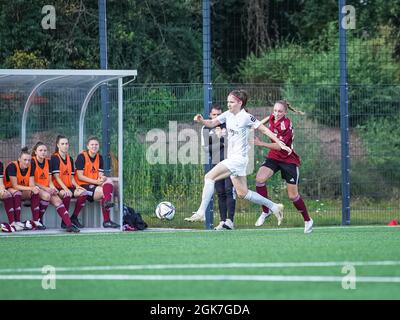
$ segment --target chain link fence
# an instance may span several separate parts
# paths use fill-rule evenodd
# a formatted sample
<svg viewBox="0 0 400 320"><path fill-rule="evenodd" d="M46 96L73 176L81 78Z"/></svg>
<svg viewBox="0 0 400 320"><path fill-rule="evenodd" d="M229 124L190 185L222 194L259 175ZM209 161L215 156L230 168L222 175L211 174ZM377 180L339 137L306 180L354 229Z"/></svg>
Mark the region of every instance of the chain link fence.
<svg viewBox="0 0 400 320"><path fill-rule="evenodd" d="M339 23L346 23L348 97L349 101L349 118L351 217L351 224L382 224L394 218L399 218L400 206L399 160L400 156L399 136L400 104L400 25L398 17L400 1L348 1L345 10L345 21L338 21L338 1L244 0L211 1L212 102L225 107L227 95L231 89L244 88L249 92L249 111L260 119L267 115L275 101L284 98L306 114L302 116L290 114L295 130L295 149L302 159L299 190L316 225L341 224L341 150L339 78ZM203 112L203 85L198 83L201 63L201 2L192 1L195 5L188 14L194 23L185 32L185 39L193 39L181 53L184 63L191 66L183 78L192 76L190 83L177 84L145 82L124 87L124 198L127 203L141 211L151 226L188 227L183 218L191 215L200 203L205 168L201 160L200 127L192 121L194 114ZM56 135L62 133L70 138L73 157L79 152L77 130L79 112L74 101L81 99L79 90L72 92L65 88L53 88L42 92L33 105L28 119L27 136L29 146L42 139L53 150ZM178 72L180 58L174 49L179 40L169 20L168 4L149 1L145 10L155 9L146 15L163 41L153 50L151 46L142 49L155 51L138 68L138 74L159 70L161 82L164 76L171 79L175 73L177 81L184 76ZM20 96L10 88L0 88L0 158L4 163L16 157L20 146L21 101L27 98ZM302 226L302 219L288 199L284 182L277 173L268 183L271 199L286 204L286 226ZM117 173L117 93L115 87L109 86L112 174ZM85 136L101 134L101 95L97 91L90 102L85 124ZM243 200L238 200L235 224L239 227L252 227L261 209ZM125 41L123 24L114 25L116 8L110 3L111 47L120 52L140 52L140 48L133 49L128 45L121 49L115 41ZM154 214L155 206L162 200L172 201L177 209L175 219L167 222L159 221ZM256 171L267 152L256 146L254 165ZM119 58L123 68L132 65L123 60L127 53L114 58L110 49L110 59L115 66ZM255 189L255 172L248 176L249 189ZM150 163L149 154L161 159L165 163ZM191 152L195 152L197 161L185 162ZM214 220L218 221L217 205L214 200ZM189 64L186 54L189 49L193 62ZM157 61L164 52L165 60ZM266 225L275 226L273 220ZM168 45L172 38L173 48Z"/></svg>
<svg viewBox="0 0 400 320"><path fill-rule="evenodd" d="M200 202L203 183L204 167L201 163L187 164L169 162L169 145L176 143L177 151L188 143L183 137L177 140L179 133L188 128L195 130L198 139L193 142L192 150L202 153L198 143L200 139L200 126L191 121L195 113L202 112L202 85L153 85L149 86L135 86L126 88L125 126L126 134L125 155L127 159L125 170L125 199L133 206L144 212L147 218L159 226L172 225L187 226L182 219L196 210ZM250 96L248 107L250 113L261 119L270 113L274 101L293 95L292 104L306 112L305 116L290 114L295 130L295 149L302 159L300 170L300 193L304 197L310 214L318 224L341 224L341 143L339 121L339 86L325 85L289 86L283 87L254 84L223 85L215 84L213 88L213 101L224 107L227 93L237 87L246 89ZM351 185L351 224L362 224L385 223L399 211L399 185L396 172L399 150L396 146L395 137L391 141L384 137L397 125L376 105L372 114L369 104L361 108L362 104L388 92L398 92L398 86L350 86L350 92L354 91L350 102L351 118L354 124L350 129ZM271 199L286 204L286 225L302 225L302 218L288 199L284 182L278 173L268 183ZM146 136L153 128L159 128L164 134L165 142L166 164L150 164L146 159L146 153L156 140L146 140ZM253 226L260 211L259 207L243 200L238 200L236 222L238 226ZM177 206L177 213L173 222L161 222L156 219L153 212L157 203L164 200L170 201ZM266 155L266 151L256 147L254 167L256 171ZM249 188L255 190L255 171L248 178ZM219 221L217 204L214 208L214 220ZM170 130L177 128L177 136L170 135ZM399 94L390 96L394 104ZM355 104L359 105L360 109L351 108Z"/></svg>

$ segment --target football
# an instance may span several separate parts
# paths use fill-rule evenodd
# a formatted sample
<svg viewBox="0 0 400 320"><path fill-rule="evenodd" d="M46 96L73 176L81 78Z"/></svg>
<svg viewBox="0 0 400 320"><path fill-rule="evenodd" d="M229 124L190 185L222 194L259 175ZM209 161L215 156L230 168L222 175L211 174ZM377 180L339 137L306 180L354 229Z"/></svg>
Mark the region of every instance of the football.
<svg viewBox="0 0 400 320"><path fill-rule="evenodd" d="M172 220L175 214L175 209L174 205L170 202L166 201L162 201L164 202L159 203L156 208L155 213L158 218L162 220L166 219L167 220Z"/></svg>

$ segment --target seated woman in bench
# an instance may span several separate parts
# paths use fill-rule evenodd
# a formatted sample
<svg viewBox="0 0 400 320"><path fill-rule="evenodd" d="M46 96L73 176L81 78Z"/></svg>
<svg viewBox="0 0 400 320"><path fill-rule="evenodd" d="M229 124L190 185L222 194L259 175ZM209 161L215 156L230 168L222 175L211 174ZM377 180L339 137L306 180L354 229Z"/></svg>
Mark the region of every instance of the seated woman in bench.
<svg viewBox="0 0 400 320"><path fill-rule="evenodd" d="M76 183L87 190L87 200L91 202L97 200L101 200L103 219L103 228L119 228L120 225L110 220L110 208L115 205L112 201L113 185L112 181L104 175L103 159L99 152L99 139L96 137L90 137L87 142L87 150L79 154L76 160L75 165L76 170L75 177Z"/></svg>
<svg viewBox="0 0 400 320"><path fill-rule="evenodd" d="M87 194L85 189L78 185L73 177L74 175L74 163L73 159L69 154L69 142L68 138L62 135L58 135L56 139L56 145L54 154L51 157L50 164L50 168L52 175L52 180L55 187L58 191L60 196L67 211L69 211L70 202L72 197L77 198L74 210L70 218L72 223L79 228L83 228L84 226L78 219L79 214L84 206L87 198ZM65 222L62 222L61 227L66 228Z"/></svg>
<svg viewBox="0 0 400 320"><path fill-rule="evenodd" d="M8 192L12 194L14 202L14 220L11 224L15 229L17 231L21 231L25 229L24 225L21 221L21 201L24 200L30 199L31 205L32 218L37 229L42 230L45 228L40 221L40 212L39 207L40 199L39 195L40 189L35 185L34 178L34 173L31 169L31 155L28 150L28 146L21 149L18 160L10 162L5 169L4 180L4 185Z"/></svg>
<svg viewBox="0 0 400 320"><path fill-rule="evenodd" d="M6 190L4 183L4 174L3 176L4 170L3 164L0 160L0 199L4 202L4 206L8 219L10 226L14 223L15 219L14 210L14 201L12 195L9 191Z"/></svg>
<svg viewBox="0 0 400 320"><path fill-rule="evenodd" d="M75 233L80 232L79 228L71 222L68 212L59 196L58 191L50 178L50 162L48 158L46 158L48 150L45 144L39 141L33 148L32 152L31 169L34 175L34 181L37 187L40 189L39 194L41 200L39 206L41 224L44 226L42 220L44 214L50 202L53 206L54 205L58 214L61 218L65 226L66 231Z"/></svg>

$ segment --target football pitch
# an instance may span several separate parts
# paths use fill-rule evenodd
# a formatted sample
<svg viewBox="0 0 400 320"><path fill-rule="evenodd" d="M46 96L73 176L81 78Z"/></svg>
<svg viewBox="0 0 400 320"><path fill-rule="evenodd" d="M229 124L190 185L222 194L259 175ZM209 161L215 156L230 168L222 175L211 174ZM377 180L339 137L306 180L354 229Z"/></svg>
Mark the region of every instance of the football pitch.
<svg viewBox="0 0 400 320"><path fill-rule="evenodd" d="M226 231L184 230L131 232L118 233L34 235L12 235L0 237L0 299L80 299L203 300L212 299L266 300L274 299L400 299L400 228L381 226L320 227L316 226L312 234L305 235L302 228L276 229L253 229Z"/></svg>

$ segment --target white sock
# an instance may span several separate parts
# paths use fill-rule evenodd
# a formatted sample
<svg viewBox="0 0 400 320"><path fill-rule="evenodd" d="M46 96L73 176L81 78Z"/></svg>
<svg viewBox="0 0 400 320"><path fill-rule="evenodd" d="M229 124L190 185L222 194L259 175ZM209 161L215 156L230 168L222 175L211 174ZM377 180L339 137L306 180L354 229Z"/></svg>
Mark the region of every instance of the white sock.
<svg viewBox="0 0 400 320"><path fill-rule="evenodd" d="M271 208L271 213L276 212L277 212L278 208L276 204L274 202L273 205Z"/></svg>
<svg viewBox="0 0 400 320"><path fill-rule="evenodd" d="M272 210L273 206L277 205L276 204L270 200L262 196L256 192L254 192L250 190L248 190L248 192L244 198L245 199L259 205L263 205L267 207Z"/></svg>
<svg viewBox="0 0 400 320"><path fill-rule="evenodd" d="M206 210L209 203L214 193L215 185L215 181L210 179L205 179L204 188L203 186L202 200L199 208L197 211L197 213L204 215L205 215Z"/></svg>

